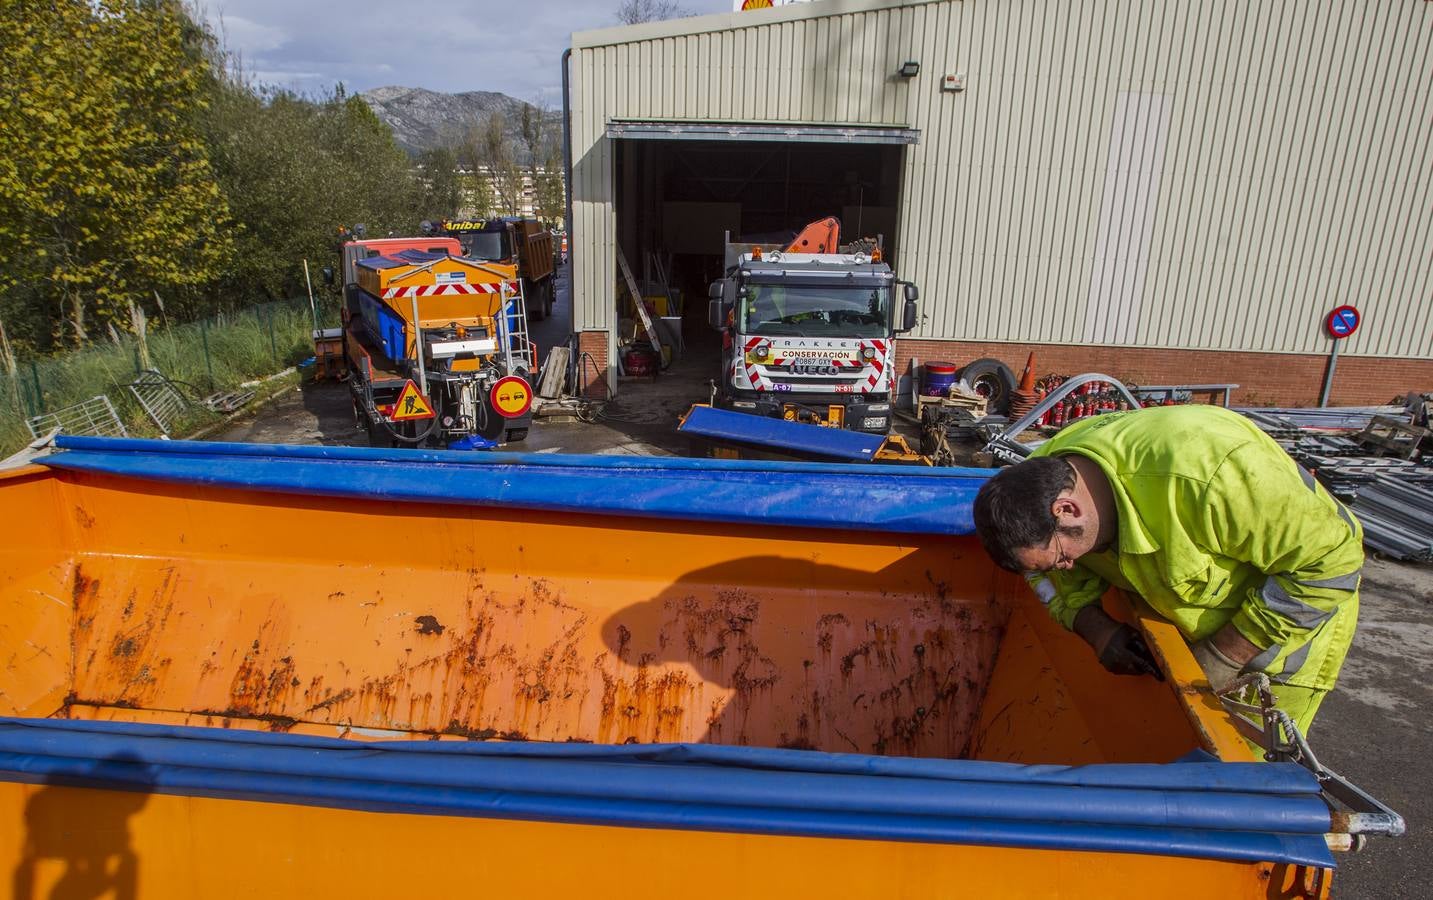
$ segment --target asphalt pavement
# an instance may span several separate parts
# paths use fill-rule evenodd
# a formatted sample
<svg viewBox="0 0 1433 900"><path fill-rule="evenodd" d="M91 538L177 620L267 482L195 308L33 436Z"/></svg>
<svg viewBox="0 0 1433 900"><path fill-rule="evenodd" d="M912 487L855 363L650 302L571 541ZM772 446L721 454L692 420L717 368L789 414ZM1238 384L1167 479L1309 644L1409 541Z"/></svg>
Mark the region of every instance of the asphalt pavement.
<svg viewBox="0 0 1433 900"><path fill-rule="evenodd" d="M1343 775L1405 817L1409 832L1401 838L1374 838L1363 852L1338 855L1339 870L1334 879L1334 898L1422 898L1433 896L1433 720L1433 567L1369 559L1364 571L1358 631L1336 688L1322 706L1309 735L1310 745L1322 764Z"/></svg>
<svg viewBox="0 0 1433 900"><path fill-rule="evenodd" d="M556 283L555 288L554 306L552 314L542 321L535 321L529 313L529 336L538 346L540 359L545 359L548 352L552 347L565 343L572 330L571 273L570 263L557 267L554 277Z"/></svg>

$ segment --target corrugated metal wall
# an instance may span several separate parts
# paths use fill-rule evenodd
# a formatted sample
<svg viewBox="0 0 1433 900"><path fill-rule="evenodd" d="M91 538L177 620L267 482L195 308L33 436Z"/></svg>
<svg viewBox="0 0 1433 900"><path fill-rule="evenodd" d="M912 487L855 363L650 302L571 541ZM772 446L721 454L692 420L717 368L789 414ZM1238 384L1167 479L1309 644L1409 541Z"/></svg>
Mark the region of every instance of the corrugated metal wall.
<svg viewBox="0 0 1433 900"><path fill-rule="evenodd" d="M1426 0L1063 0L976 0L903 4L827 1L781 9L577 35L574 56L574 201L578 329L610 328L614 221L607 121L616 118L879 123L919 128L922 141L906 151L899 238L901 274L920 283L928 320L916 337L1305 352L1326 352L1320 317L1336 303L1357 304L1365 324L1342 350L1361 355L1433 357L1433 3ZM921 75L907 82L894 75L905 58L921 61ZM941 93L940 76L963 73L965 92Z"/></svg>

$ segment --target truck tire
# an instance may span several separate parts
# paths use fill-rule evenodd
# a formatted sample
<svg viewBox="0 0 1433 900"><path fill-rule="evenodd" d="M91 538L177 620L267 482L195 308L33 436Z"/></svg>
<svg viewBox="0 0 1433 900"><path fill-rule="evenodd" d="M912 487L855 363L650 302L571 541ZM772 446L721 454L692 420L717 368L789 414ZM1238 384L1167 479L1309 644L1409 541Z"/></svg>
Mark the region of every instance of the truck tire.
<svg viewBox="0 0 1433 900"><path fill-rule="evenodd" d="M545 288L545 303L544 318L548 318L552 315L555 304L555 280L551 276L546 283Z"/></svg>
<svg viewBox="0 0 1433 900"><path fill-rule="evenodd" d="M975 390L987 399L987 413L993 415L1004 415L1008 412L1011 396L1016 386L1016 380L1010 368L998 360L990 358L981 358L967 365L958 373L958 378L964 380Z"/></svg>
<svg viewBox="0 0 1433 900"><path fill-rule="evenodd" d="M529 311L533 321L542 321L546 319L550 308L550 301L547 297L549 285L545 283L531 288L537 296L535 306L530 306Z"/></svg>
<svg viewBox="0 0 1433 900"><path fill-rule="evenodd" d="M526 439L529 429L527 428L507 429L506 436L506 443L510 443L522 441Z"/></svg>

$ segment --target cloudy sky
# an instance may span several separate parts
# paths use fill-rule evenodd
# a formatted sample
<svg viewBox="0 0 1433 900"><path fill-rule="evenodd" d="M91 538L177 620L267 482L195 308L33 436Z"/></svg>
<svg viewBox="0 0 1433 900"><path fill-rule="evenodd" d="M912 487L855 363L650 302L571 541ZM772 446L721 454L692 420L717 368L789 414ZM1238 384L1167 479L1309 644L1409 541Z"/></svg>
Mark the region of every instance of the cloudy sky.
<svg viewBox="0 0 1433 900"><path fill-rule="evenodd" d="M615 11L622 0L420 0L404 3L345 0L195 0L231 52L239 54L245 69L260 81L302 91L317 91L341 82L352 92L392 84L449 92L476 90L500 91L527 101L560 102L560 59L572 32L616 25ZM732 11L732 0L679 0L682 7L695 14Z"/></svg>

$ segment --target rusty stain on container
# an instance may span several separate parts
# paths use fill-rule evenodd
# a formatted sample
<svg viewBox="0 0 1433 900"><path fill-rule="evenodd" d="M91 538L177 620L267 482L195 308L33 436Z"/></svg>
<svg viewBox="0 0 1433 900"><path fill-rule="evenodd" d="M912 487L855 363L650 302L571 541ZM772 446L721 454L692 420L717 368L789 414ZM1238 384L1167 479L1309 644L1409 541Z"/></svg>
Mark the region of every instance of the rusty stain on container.
<svg viewBox="0 0 1433 900"><path fill-rule="evenodd" d="M513 562L510 530L473 513L412 519L422 537L402 567L340 566L306 530L299 559L267 560L258 552L272 543L276 519L254 504L247 531L217 530L218 516L183 516L184 557L93 555L69 569L76 693L97 704L123 701L148 709L222 711L229 719L266 717L324 725L491 739L521 734L536 740L705 741L949 756L969 743L1007 615L983 559L968 561L937 549L888 546L859 535L784 535L768 546L821 544L821 558L837 558L829 544L844 542L840 564L823 563L804 552L753 555L750 539L635 530L660 553L628 554L629 564L584 548L579 569L571 566L570 523L527 547L521 568Z"/></svg>
<svg viewBox="0 0 1433 900"><path fill-rule="evenodd" d="M344 703L349 700L354 696L354 690L346 688L318 702L311 705L307 708L306 712L314 712L325 709L335 705Z"/></svg>

